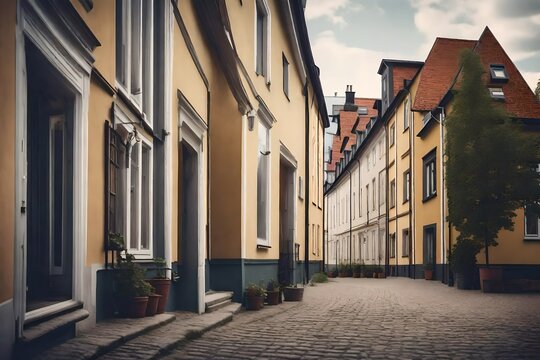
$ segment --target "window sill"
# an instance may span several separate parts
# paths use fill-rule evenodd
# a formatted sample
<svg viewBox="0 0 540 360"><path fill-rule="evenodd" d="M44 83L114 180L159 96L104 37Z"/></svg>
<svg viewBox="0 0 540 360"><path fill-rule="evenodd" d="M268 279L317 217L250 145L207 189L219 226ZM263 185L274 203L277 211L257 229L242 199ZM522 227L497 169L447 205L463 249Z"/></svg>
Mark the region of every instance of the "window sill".
<svg viewBox="0 0 540 360"><path fill-rule="evenodd" d="M411 199L407 199L403 201L402 204L405 204L409 202L410 200Z"/></svg>
<svg viewBox="0 0 540 360"><path fill-rule="evenodd" d="M402 258L407 258L410 256L408 255L402 255Z"/></svg>
<svg viewBox="0 0 540 360"><path fill-rule="evenodd" d="M523 241L532 242L540 242L540 237L525 237L523 240Z"/></svg>
<svg viewBox="0 0 540 360"><path fill-rule="evenodd" d="M395 259L395 256L390 256L390 259Z"/></svg>
<svg viewBox="0 0 540 360"><path fill-rule="evenodd" d="M407 126L403 131L402 133L404 133L408 131L409 130L409 126Z"/></svg>
<svg viewBox="0 0 540 360"><path fill-rule="evenodd" d="M427 197L424 197L422 201L424 203L436 197L437 195L436 191L435 193L434 193Z"/></svg>
<svg viewBox="0 0 540 360"><path fill-rule="evenodd" d="M257 250L266 250L271 249L271 246L270 245L262 244L257 244Z"/></svg>

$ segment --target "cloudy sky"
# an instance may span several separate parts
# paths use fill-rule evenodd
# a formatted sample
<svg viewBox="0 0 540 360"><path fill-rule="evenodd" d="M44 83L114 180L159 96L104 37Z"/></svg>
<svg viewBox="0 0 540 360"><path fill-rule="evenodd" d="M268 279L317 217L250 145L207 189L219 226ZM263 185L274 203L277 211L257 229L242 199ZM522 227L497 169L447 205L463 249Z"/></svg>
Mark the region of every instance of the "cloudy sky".
<svg viewBox="0 0 540 360"><path fill-rule="evenodd" d="M380 97L380 77L377 72L381 59L387 58L424 61L436 37L446 37L478 40L486 24L490 28L533 90L540 75L540 0L307 0L306 17L315 60L321 71L321 78L325 95L332 95L336 92L343 96L347 84L352 84L357 96L372 97Z"/></svg>

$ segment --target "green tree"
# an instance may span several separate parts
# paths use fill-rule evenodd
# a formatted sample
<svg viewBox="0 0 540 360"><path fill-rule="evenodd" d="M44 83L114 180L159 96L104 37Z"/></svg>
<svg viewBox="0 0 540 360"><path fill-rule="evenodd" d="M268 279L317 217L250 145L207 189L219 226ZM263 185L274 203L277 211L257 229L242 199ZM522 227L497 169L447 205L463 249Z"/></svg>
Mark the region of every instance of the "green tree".
<svg viewBox="0 0 540 360"><path fill-rule="evenodd" d="M540 78L537 83L537 86L535 90L535 94L538 100L540 101Z"/></svg>
<svg viewBox="0 0 540 360"><path fill-rule="evenodd" d="M539 208L535 205L538 199L539 189L538 176L534 169L539 157L537 137L523 130L519 123L511 119L501 104L491 98L482 77L484 72L479 56L469 49L461 54L462 76L460 86L455 97L454 107L446 120L446 179L448 198L449 220L460 233L462 238L478 242L484 246L486 263L489 267L489 246L497 246L497 235L501 229L513 230L515 210L527 204L527 209L537 212Z"/></svg>

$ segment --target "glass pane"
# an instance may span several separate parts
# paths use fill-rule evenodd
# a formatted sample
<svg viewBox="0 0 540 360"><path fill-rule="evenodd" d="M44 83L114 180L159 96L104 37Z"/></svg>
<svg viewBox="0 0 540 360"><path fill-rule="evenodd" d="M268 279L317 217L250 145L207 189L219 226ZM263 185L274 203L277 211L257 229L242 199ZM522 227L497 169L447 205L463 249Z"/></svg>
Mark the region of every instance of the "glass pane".
<svg viewBox="0 0 540 360"><path fill-rule="evenodd" d="M526 221L526 235L531 236L536 236L539 234L538 229L538 216L535 214L531 213L527 213L526 216L525 223Z"/></svg>
<svg viewBox="0 0 540 360"><path fill-rule="evenodd" d="M267 153L268 149L268 129L261 123L259 123L258 136L259 140L258 155L257 184L257 234L258 238L267 240L267 221L268 205L267 201L268 197L268 157Z"/></svg>
<svg viewBox="0 0 540 360"><path fill-rule="evenodd" d="M130 245L130 249L138 249L139 231L139 195L140 191L139 176L139 148L140 146L137 142L133 147L131 151L131 165L130 163L131 171L130 194L130 239L129 243Z"/></svg>
<svg viewBox="0 0 540 360"><path fill-rule="evenodd" d="M62 254L63 232L63 209L64 163L64 122L60 118L53 126L51 144L51 168L52 198L51 200L52 204L51 209L53 214L52 219L52 234L53 256L53 266L62 267Z"/></svg>
<svg viewBox="0 0 540 360"><path fill-rule="evenodd" d="M151 172L150 165L150 159L151 153L149 148L143 145L142 152L142 173L141 196L141 249L149 249L150 241L150 215L150 176Z"/></svg>

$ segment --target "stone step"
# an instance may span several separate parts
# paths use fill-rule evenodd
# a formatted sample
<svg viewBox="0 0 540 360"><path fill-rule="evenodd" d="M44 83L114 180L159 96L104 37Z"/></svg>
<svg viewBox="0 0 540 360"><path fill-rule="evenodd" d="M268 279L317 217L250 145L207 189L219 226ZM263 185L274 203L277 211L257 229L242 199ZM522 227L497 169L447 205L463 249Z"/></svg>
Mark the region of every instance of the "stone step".
<svg viewBox="0 0 540 360"><path fill-rule="evenodd" d="M206 313L210 313L216 311L229 305L232 303L230 298L220 302L214 303L213 304L209 306L207 304L205 311Z"/></svg>
<svg viewBox="0 0 540 360"><path fill-rule="evenodd" d="M193 315L186 319L181 318L161 328L152 331L128 342L113 351L103 355L99 360L140 359L158 359L173 350L186 341L200 337L206 332L229 322L233 319L233 315L237 313L241 308L241 304L237 303L232 303L227 306L220 309L212 313L207 313L200 315Z"/></svg>
<svg viewBox="0 0 540 360"><path fill-rule="evenodd" d="M89 316L89 312L83 309L79 309L74 311L66 313L35 325L28 328L23 331L23 335L21 342L26 344L31 343L48 334L67 326L72 325L77 322L85 319Z"/></svg>
<svg viewBox="0 0 540 360"><path fill-rule="evenodd" d="M122 346L127 342L134 341L145 334L152 331L160 328L174 321L176 318L175 314L169 313L166 313L138 319L116 318L98 323L94 328L57 346L43 352L36 358L44 360L71 359L75 358L82 359L95 359L104 354L109 353Z"/></svg>
<svg viewBox="0 0 540 360"><path fill-rule="evenodd" d="M205 304L206 308L210 307L211 306L231 299L233 295L233 292L211 292L206 294L205 295Z"/></svg>

